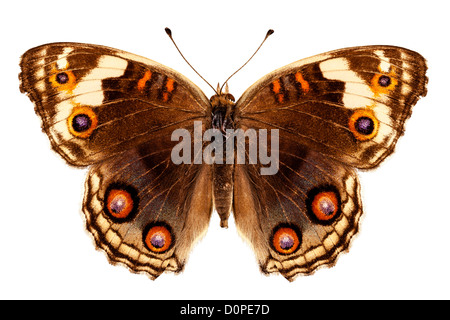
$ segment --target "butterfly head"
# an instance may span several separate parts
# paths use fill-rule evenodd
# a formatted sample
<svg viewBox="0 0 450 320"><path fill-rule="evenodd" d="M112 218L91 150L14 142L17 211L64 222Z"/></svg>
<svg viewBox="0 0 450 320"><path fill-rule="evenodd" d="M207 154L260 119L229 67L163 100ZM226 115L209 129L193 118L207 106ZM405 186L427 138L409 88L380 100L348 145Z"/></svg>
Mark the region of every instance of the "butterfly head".
<svg viewBox="0 0 450 320"><path fill-rule="evenodd" d="M230 105L234 106L235 104L235 99L233 95L229 93L221 93L219 94L213 95L210 99L211 104L213 108L220 105L225 106Z"/></svg>
<svg viewBox="0 0 450 320"><path fill-rule="evenodd" d="M214 109L214 106L220 104L225 105L230 103L234 105L235 99L233 95L229 93L229 88L228 83L225 83L224 86L220 86L220 84L217 85L217 89L215 90L216 94L211 97L210 101ZM222 91L223 87L225 87L224 90L223 89Z"/></svg>

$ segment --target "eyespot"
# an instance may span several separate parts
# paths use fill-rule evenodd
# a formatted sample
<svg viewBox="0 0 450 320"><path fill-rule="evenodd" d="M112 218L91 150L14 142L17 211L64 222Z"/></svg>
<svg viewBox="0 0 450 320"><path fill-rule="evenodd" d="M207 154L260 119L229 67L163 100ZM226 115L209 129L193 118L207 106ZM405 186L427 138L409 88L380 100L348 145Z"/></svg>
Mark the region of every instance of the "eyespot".
<svg viewBox="0 0 450 320"><path fill-rule="evenodd" d="M397 86L398 82L395 76L396 76L395 71L393 70L388 74L374 74L374 75L371 81L371 85L370 87L373 92L374 92L375 96L378 96L382 94L387 94L391 91Z"/></svg>
<svg viewBox="0 0 450 320"><path fill-rule="evenodd" d="M378 79L378 84L383 87L388 87L391 83L391 79L390 77L385 75L381 75Z"/></svg>
<svg viewBox="0 0 450 320"><path fill-rule="evenodd" d="M272 247L276 252L284 255L291 254L298 250L301 244L301 234L298 228L292 225L282 224L275 228L270 240Z"/></svg>
<svg viewBox="0 0 450 320"><path fill-rule="evenodd" d="M90 129L92 125L92 121L90 117L86 114L78 114L74 116L72 120L72 128L78 133L84 132Z"/></svg>
<svg viewBox="0 0 450 320"><path fill-rule="evenodd" d="M55 78L56 82L60 84L66 84L70 79L69 75L65 72L60 72L62 73L58 73Z"/></svg>
<svg viewBox="0 0 450 320"><path fill-rule="evenodd" d="M324 225L330 224L340 215L341 211L341 202L339 193L335 187L330 185L331 186L324 186L311 190L308 194L307 202L307 206L308 214L311 220L317 223Z"/></svg>
<svg viewBox="0 0 450 320"><path fill-rule="evenodd" d="M114 183L109 186L105 194L104 210L110 217L116 221L120 222L124 222L129 220L133 217L137 210L138 204L138 200L137 193L135 189L129 186Z"/></svg>
<svg viewBox="0 0 450 320"><path fill-rule="evenodd" d="M369 140L376 136L377 132L378 132L379 122L375 116L372 110L368 109L357 109L351 116L349 120L349 128L355 138L361 141Z"/></svg>
<svg viewBox="0 0 450 320"><path fill-rule="evenodd" d="M144 231L143 235L144 243L147 249L155 253L164 253L172 247L174 243L174 238L170 227L166 223L158 222L160 223L152 224L148 225Z"/></svg>
<svg viewBox="0 0 450 320"><path fill-rule="evenodd" d="M52 74L49 79L50 82L53 87L61 91L65 91L71 94L73 89L75 88L77 84L76 82L76 78L73 72L68 70L65 70L61 71L54 68L51 72Z"/></svg>
<svg viewBox="0 0 450 320"><path fill-rule="evenodd" d="M355 122L355 128L358 133L365 135L370 135L374 130L374 121L369 117L362 116L358 118L357 118Z"/></svg>
<svg viewBox="0 0 450 320"><path fill-rule="evenodd" d="M98 120L96 115L92 108L88 107L74 107L71 115L68 117L67 122L68 128L71 134L79 138L88 138L92 133L97 126Z"/></svg>

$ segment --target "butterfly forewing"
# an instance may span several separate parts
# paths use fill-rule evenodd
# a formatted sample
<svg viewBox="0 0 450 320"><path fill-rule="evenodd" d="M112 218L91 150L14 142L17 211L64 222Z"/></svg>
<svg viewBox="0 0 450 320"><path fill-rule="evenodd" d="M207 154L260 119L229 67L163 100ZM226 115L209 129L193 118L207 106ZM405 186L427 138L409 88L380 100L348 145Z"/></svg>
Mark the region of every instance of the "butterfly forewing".
<svg viewBox="0 0 450 320"><path fill-rule="evenodd" d="M170 134L173 130L191 125L193 120L203 119L210 114L208 99L204 95L194 84L178 73L153 61L110 48L99 46L70 43L61 43L41 46L30 50L23 55L21 63L22 72L20 76L22 91L27 92L36 106L36 110L42 121L43 130L47 133L55 150L72 165L88 165L121 153L140 143L147 142L157 131L164 131Z"/></svg>
<svg viewBox="0 0 450 320"><path fill-rule="evenodd" d="M237 104L237 121L248 127L279 129L284 136L320 152L324 155L358 168L371 168L377 165L392 152L397 140L403 133L405 120L410 116L412 107L420 97L426 94L426 63L422 56L414 52L403 48L380 46L370 46L338 50L293 63L268 75L247 90Z"/></svg>

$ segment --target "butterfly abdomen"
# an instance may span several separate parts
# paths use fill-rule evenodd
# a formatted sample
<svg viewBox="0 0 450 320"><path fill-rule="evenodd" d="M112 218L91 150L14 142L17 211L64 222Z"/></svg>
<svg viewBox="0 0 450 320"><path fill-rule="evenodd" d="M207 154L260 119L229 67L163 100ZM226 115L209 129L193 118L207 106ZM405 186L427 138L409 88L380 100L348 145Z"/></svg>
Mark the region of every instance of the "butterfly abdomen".
<svg viewBox="0 0 450 320"><path fill-rule="evenodd" d="M219 215L221 220L220 225L225 228L229 227L228 226L228 218L230 214L232 205L233 197L233 179L234 165L222 164L214 164L214 170L213 187L214 203L215 209Z"/></svg>

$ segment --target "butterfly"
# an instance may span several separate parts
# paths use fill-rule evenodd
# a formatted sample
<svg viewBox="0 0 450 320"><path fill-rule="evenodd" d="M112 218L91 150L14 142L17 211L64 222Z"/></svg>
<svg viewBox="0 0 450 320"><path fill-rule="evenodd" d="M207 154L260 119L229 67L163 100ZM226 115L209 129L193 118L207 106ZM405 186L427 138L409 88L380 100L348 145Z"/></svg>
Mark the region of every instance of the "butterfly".
<svg viewBox="0 0 450 320"><path fill-rule="evenodd" d="M341 252L346 251L353 236L357 233L362 211L360 188L356 169L374 169L393 151L398 139L404 132L404 125L419 98L426 95L426 61L420 54L404 48L380 45L340 49L294 62L268 74L249 87L237 101L227 90L218 89L210 99L193 83L183 75L157 62L119 50L98 45L75 43L50 43L31 49L21 57L20 88L32 101L53 149L69 164L76 167L88 167L83 206L87 230L92 234L97 246L105 251L111 263L122 263L132 271L146 273L152 280L167 271L178 273L183 270L193 246L206 233L212 213L217 211L223 228L232 212L239 232L253 248L262 273L278 273L291 281L299 274L312 274L319 266L332 266ZM258 148L256 155L276 155L271 163L249 157ZM173 137L180 130L191 137L180 147L181 135ZM236 147L227 153L219 152L220 146ZM228 133L233 130L245 135L242 140ZM206 139L205 133L213 130L214 139ZM202 158L208 149L213 162ZM258 143L271 136L271 143ZM264 173L269 166L275 170Z"/></svg>

